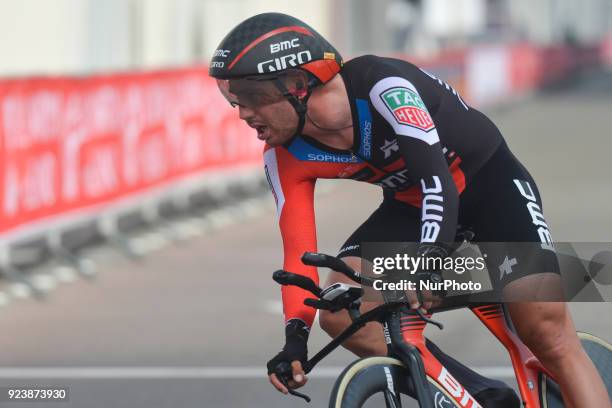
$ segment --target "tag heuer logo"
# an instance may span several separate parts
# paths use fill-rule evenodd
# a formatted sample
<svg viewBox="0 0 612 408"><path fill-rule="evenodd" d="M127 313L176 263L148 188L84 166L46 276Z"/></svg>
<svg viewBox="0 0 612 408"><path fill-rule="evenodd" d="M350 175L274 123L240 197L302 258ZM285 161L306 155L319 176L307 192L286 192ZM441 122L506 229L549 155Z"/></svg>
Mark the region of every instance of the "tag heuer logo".
<svg viewBox="0 0 612 408"><path fill-rule="evenodd" d="M427 132L433 129L435 126L431 117L428 112L424 103L417 93L410 89L402 87L394 87L382 93L381 98L392 113L396 121L401 124L415 127Z"/></svg>

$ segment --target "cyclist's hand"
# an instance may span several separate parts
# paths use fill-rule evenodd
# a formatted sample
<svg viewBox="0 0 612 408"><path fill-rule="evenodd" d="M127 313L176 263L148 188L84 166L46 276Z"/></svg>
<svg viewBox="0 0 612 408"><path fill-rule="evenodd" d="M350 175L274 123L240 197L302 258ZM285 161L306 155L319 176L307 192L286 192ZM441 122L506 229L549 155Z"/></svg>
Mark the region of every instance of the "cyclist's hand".
<svg viewBox="0 0 612 408"><path fill-rule="evenodd" d="M420 296L423 301L419 300L419 296L418 291L408 291L406 292L409 304L412 309L419 309L419 307L424 314L432 307L434 303L438 299L431 291L427 290L425 291L421 291Z"/></svg>
<svg viewBox="0 0 612 408"><path fill-rule="evenodd" d="M301 362L296 360L291 363L292 378L288 380L287 384L289 388L294 389L299 388L306 384L307 378L303 370ZM280 381L275 372L269 375L269 380L274 387L280 392L284 394L288 393L287 387Z"/></svg>
<svg viewBox="0 0 612 408"><path fill-rule="evenodd" d="M416 273L416 283L417 287L413 297L409 295L410 306L414 309L420 307L424 313L431 308L435 303L438 303L445 294L443 290L431 290L427 289L421 290L421 285L424 281L434 285L440 285L443 281L441 271L437 269L432 269L424 268ZM442 261L449 253L449 248L442 244L433 243L431 244L421 244L417 252L418 256L422 256L424 260L433 260L435 266L435 260ZM441 264L436 267L440 268Z"/></svg>
<svg viewBox="0 0 612 408"><path fill-rule="evenodd" d="M420 307L421 306L419 301L418 298L416 291L410 290L406 291L406 293L411 310L412 309L416 309ZM424 307L423 309L422 307L423 311L425 311Z"/></svg>
<svg viewBox="0 0 612 408"><path fill-rule="evenodd" d="M442 291L420 290L420 281L427 281L431 283L438 283L442 282L441 275L436 272L421 272L417 274L418 278L416 282L417 290L409 292L408 296L411 308L415 309L420 308L425 313L435 304L439 303L443 295Z"/></svg>
<svg viewBox="0 0 612 408"><path fill-rule="evenodd" d="M286 339L284 349L267 363L269 379L273 386L279 391L285 394L288 393L287 386L282 382L286 382L290 389L299 388L305 384L307 380L303 368L303 363L307 361L307 342L309 330L302 320L298 319L293 319L288 321L285 329Z"/></svg>

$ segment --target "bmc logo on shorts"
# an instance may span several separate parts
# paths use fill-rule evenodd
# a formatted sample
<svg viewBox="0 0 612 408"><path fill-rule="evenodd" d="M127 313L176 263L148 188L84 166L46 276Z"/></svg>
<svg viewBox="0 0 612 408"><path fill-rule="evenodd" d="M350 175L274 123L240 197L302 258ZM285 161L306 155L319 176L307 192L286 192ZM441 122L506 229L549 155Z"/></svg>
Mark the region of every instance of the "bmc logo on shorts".
<svg viewBox="0 0 612 408"><path fill-rule="evenodd" d="M548 227L543 215L540 205L538 204L536 195L528 182L514 179L514 183L522 196L528 200L528 202L526 206L532 219L532 224L536 227L541 243L541 248L555 252L554 244Z"/></svg>
<svg viewBox="0 0 612 408"><path fill-rule="evenodd" d="M403 87L394 87L382 93L381 97L385 104L390 110L397 122L403 125L407 125L412 126L427 132L434 129L435 125L424 103L418 94L413 90Z"/></svg>

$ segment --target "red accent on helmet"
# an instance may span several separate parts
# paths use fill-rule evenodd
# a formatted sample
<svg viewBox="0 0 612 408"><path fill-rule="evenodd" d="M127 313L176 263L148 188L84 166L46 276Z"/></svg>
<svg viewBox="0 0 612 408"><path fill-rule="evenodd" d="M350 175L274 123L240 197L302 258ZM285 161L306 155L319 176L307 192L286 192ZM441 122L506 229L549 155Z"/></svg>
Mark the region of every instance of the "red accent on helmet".
<svg viewBox="0 0 612 408"><path fill-rule="evenodd" d="M318 60L307 63L299 67L306 70L318 78L321 82L323 84L327 83L330 80L338 73L339 73L341 68L337 61L332 59L328 60Z"/></svg>
<svg viewBox="0 0 612 408"><path fill-rule="evenodd" d="M265 40L273 36L284 32L288 32L292 31L315 37L308 29L300 26L287 26L285 27L281 27L262 35L253 41L240 52L237 56L231 63L228 68L230 70L247 52L260 43Z"/></svg>

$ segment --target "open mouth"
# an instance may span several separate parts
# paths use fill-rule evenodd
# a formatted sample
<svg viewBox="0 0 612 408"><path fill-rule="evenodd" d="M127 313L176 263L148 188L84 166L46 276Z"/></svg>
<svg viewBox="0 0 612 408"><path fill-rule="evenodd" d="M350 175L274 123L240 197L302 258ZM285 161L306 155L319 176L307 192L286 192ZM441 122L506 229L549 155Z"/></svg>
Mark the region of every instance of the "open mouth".
<svg viewBox="0 0 612 408"><path fill-rule="evenodd" d="M265 139L265 135L267 128L267 126L263 126L256 126L255 128L257 132L257 135L258 139L263 140Z"/></svg>

